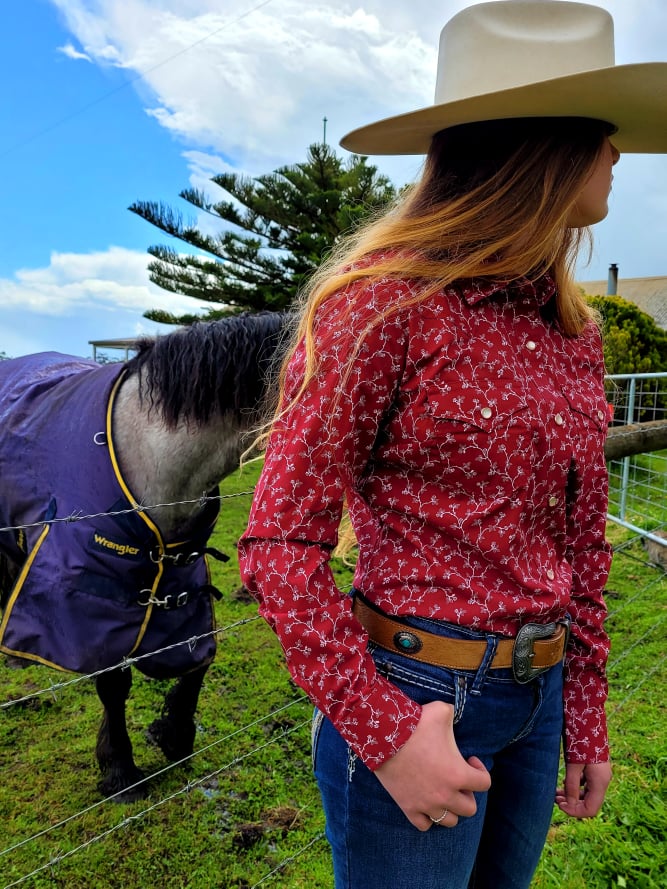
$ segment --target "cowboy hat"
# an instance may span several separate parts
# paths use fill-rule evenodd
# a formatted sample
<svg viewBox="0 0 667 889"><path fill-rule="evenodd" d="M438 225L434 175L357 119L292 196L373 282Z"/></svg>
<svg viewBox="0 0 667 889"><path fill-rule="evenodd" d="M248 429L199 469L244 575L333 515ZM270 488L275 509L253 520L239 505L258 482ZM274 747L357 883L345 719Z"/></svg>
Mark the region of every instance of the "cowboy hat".
<svg viewBox="0 0 667 889"><path fill-rule="evenodd" d="M382 120L349 132L340 142L344 148L362 154L426 154L435 132L460 124L500 119L542 117L584 117L607 121L618 129L612 140L620 152L667 153L667 62L615 66L613 21L609 13L599 7L563 0L497 0L468 7L452 18L441 31L434 105Z"/></svg>

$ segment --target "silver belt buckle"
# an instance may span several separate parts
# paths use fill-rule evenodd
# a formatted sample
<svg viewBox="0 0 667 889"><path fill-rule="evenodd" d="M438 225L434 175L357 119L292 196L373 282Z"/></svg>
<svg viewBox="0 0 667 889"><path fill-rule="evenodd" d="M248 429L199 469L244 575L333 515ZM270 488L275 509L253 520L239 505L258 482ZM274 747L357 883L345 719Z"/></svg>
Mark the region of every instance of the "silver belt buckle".
<svg viewBox="0 0 667 889"><path fill-rule="evenodd" d="M518 632L515 639L512 655L512 668L515 681L520 684L527 684L550 667L533 667L532 662L535 655L534 648L535 640L548 638L554 635L558 625L555 621L548 624L527 623L523 625Z"/></svg>

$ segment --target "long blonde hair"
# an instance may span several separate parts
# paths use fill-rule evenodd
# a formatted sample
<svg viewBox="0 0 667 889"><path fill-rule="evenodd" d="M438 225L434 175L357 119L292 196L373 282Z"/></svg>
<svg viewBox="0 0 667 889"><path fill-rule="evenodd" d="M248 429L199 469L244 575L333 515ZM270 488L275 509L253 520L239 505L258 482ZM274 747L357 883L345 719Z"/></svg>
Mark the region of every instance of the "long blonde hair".
<svg viewBox="0 0 667 889"><path fill-rule="evenodd" d="M393 278L417 283L385 309L372 323L379 323L388 315L422 301L457 280L481 277L509 283L523 277L535 280L550 271L558 287L552 314L566 335L576 336L594 315L573 278L573 266L583 242L591 243L590 230L568 228L567 220L613 127L604 122L580 118L535 118L474 123L443 130L434 137L419 180L404 192L392 207L336 245L310 281L299 301L295 330L281 368L275 420L287 407L284 396L285 370L300 342L305 341L306 357L302 386L289 402L295 403L318 369L314 330L316 315L326 301L360 279ZM268 436L268 428L255 444L261 444ZM367 332L362 330L357 347Z"/></svg>

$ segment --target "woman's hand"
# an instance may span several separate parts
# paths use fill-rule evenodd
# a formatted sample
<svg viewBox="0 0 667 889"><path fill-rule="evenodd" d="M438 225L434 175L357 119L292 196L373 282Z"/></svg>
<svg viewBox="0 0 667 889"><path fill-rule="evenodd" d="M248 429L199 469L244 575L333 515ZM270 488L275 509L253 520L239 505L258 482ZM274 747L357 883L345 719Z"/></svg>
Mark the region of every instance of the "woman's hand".
<svg viewBox="0 0 667 889"><path fill-rule="evenodd" d="M436 701L423 706L420 720L411 737L398 752L375 771L376 776L412 824L424 832L433 826L432 818L440 818L446 809L448 814L439 822L440 826L453 827L458 823L459 816L469 817L475 814L477 807L472 791L487 791L491 783L489 772L477 757L464 760L455 742L453 730L453 705Z"/></svg>
<svg viewBox="0 0 667 889"><path fill-rule="evenodd" d="M571 817L580 818L587 818L595 816L600 811L612 774L611 764L607 762L594 764L572 763L566 764L565 778L563 787L558 789L556 793L555 802L562 811Z"/></svg>

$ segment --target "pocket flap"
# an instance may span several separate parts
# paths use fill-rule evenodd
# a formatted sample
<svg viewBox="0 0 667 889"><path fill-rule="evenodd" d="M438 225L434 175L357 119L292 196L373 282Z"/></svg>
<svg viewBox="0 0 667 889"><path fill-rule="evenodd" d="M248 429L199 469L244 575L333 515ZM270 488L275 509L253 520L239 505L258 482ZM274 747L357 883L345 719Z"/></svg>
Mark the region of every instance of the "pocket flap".
<svg viewBox="0 0 667 889"><path fill-rule="evenodd" d="M426 389L426 409L434 419L456 421L474 425L481 429L488 431L496 425L501 417L507 418L522 411L527 410L527 406L524 393L511 388L506 382L504 386L501 381L490 381L487 386L477 385L447 390L431 386Z"/></svg>
<svg viewBox="0 0 667 889"><path fill-rule="evenodd" d="M605 431L609 422L609 415L606 401L604 397L594 393L587 392L586 390L577 388L567 388L563 390L563 394L573 412L584 416L591 420L600 431Z"/></svg>

